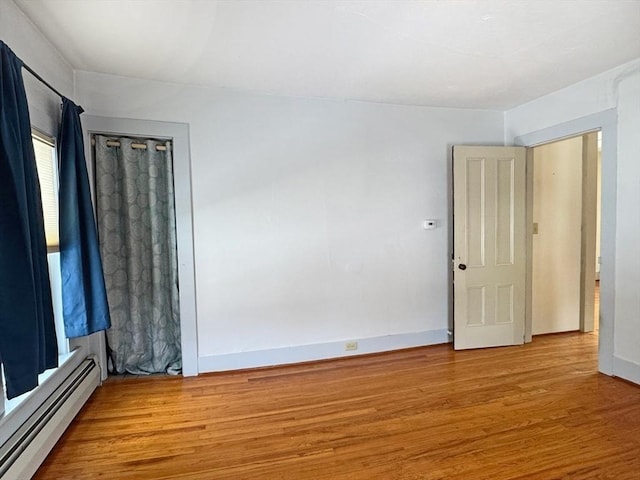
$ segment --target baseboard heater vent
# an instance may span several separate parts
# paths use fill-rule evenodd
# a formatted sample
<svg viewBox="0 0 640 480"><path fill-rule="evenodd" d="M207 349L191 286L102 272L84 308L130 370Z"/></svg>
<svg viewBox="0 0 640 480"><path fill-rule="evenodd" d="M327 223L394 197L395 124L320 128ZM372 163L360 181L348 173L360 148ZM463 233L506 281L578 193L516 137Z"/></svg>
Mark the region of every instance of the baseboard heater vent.
<svg viewBox="0 0 640 480"><path fill-rule="evenodd" d="M75 416L80 410L100 382L100 370L94 359L88 358L81 363L43 403L28 419L0 448L0 480L24 480L32 477Z"/></svg>

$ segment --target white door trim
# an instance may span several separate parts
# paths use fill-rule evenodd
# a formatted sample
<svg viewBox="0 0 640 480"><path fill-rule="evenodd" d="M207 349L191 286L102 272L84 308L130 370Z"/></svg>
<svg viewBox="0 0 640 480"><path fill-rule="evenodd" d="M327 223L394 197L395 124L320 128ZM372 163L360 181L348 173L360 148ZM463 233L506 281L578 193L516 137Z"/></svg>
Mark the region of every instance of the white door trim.
<svg viewBox="0 0 640 480"><path fill-rule="evenodd" d="M599 344L599 371L609 375L613 374L614 368L615 288L615 252L617 181L617 109L609 109L601 112L576 119L540 130L521 135L515 138L515 145L530 147L575 136L598 129L602 130L602 174L601 259L601 270ZM527 287L527 316L525 320L525 334L531 334L531 286L529 281ZM527 228L531 229L531 222L527 222ZM529 230L526 236L532 235ZM532 266L528 265L527 272Z"/></svg>
<svg viewBox="0 0 640 480"><path fill-rule="evenodd" d="M90 137L92 133L102 133L118 135L134 135L173 139L174 183L178 252L178 260L181 336L183 376L194 376L198 374L198 363L194 247L193 233L189 128L189 124L128 119L83 115L81 119L85 137L85 152L91 179L93 178L91 160L91 146Z"/></svg>

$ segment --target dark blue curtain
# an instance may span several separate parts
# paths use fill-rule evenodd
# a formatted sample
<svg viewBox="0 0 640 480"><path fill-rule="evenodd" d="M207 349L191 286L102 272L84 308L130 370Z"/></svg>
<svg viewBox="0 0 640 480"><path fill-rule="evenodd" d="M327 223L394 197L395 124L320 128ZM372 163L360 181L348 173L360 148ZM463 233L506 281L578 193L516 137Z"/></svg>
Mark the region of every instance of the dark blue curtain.
<svg viewBox="0 0 640 480"><path fill-rule="evenodd" d="M58 140L59 176L60 180L59 195L59 226L62 284L63 313L66 336L70 338L87 335L98 331L107 329L111 327L101 259L98 245L96 227L85 159L80 114L83 110L67 98L63 98L62 117Z"/></svg>
<svg viewBox="0 0 640 480"><path fill-rule="evenodd" d="M31 127L25 90L22 75L22 61L0 40L0 358L4 366L8 399L35 388L38 383L38 374L49 368L57 367L58 357L48 267L40 189L31 134Z"/></svg>

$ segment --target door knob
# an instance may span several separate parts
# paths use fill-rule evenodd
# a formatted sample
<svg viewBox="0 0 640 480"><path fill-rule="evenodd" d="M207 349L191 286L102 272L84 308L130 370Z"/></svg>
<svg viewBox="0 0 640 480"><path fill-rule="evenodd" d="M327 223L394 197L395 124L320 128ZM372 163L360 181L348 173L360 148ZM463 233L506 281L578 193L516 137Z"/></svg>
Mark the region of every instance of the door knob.
<svg viewBox="0 0 640 480"><path fill-rule="evenodd" d="M458 267L461 270L466 270L467 267L466 264L459 264Z"/></svg>

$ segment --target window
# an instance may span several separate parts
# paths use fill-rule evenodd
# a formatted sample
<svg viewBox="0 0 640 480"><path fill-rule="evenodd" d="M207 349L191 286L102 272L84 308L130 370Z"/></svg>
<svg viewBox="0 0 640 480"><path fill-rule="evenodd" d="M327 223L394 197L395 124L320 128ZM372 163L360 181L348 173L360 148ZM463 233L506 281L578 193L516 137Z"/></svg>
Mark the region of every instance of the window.
<svg viewBox="0 0 640 480"><path fill-rule="evenodd" d="M60 366L70 356L69 340L65 337L62 309L58 221L58 173L56 152L54 139L33 129L32 135L39 181L41 192L46 240L48 252L48 261L57 341L59 353L59 362ZM5 388L4 376L0 374L2 378L0 396L0 406L4 405L4 416L8 414L29 397L32 392L28 392L16 398L2 402ZM53 373L55 368L42 373L39 377L40 384ZM2 419L2 408L0 408L0 419Z"/></svg>
<svg viewBox="0 0 640 480"><path fill-rule="evenodd" d="M59 243L58 208L58 176L57 159L54 139L34 129L32 135L41 192L45 231L48 254L48 260L57 340L59 353L63 355L69 353L69 343L65 336L62 307Z"/></svg>
<svg viewBox="0 0 640 480"><path fill-rule="evenodd" d="M58 181L54 140L47 136L36 131L33 131L32 135L42 199L47 247L49 252L54 252L59 250L58 216Z"/></svg>

